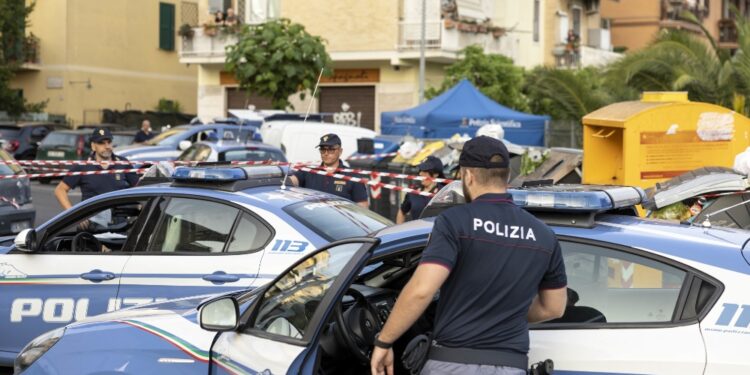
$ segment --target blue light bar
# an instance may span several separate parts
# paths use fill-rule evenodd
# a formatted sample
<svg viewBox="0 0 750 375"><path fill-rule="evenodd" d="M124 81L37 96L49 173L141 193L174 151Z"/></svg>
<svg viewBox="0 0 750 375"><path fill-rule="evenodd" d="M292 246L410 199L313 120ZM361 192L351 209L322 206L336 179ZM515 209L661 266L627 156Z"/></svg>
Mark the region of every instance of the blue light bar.
<svg viewBox="0 0 750 375"><path fill-rule="evenodd" d="M600 212L621 208L632 207L640 203L645 195L642 189L635 187L588 185L554 185L520 189L510 189L515 204L530 210L536 209L554 211Z"/></svg>
<svg viewBox="0 0 750 375"><path fill-rule="evenodd" d="M232 167L221 168L213 167L209 168L203 167L177 167L172 176L173 179L179 181L202 181L209 182L213 181L218 182L227 182L245 180L249 177L244 168Z"/></svg>

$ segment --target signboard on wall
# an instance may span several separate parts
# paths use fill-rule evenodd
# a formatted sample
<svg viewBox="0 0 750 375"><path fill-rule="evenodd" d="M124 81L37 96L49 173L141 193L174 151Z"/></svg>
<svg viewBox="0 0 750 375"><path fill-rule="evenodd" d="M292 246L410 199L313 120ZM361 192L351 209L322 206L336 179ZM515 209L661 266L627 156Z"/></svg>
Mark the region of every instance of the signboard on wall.
<svg viewBox="0 0 750 375"><path fill-rule="evenodd" d="M334 69L333 74L329 77L323 76L321 79L321 83L375 83L379 82L379 69Z"/></svg>

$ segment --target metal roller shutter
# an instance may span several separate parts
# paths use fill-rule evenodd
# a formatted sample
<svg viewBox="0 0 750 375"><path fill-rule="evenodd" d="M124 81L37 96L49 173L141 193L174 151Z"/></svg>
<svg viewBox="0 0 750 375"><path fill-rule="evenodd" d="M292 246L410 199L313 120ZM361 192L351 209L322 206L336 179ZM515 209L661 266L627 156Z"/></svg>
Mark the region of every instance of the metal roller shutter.
<svg viewBox="0 0 750 375"><path fill-rule="evenodd" d="M320 88L319 100L320 106L319 112L332 113L342 112L342 103L347 103L350 107L349 111L356 113L361 111L361 119L360 126L366 128L374 130L375 118L375 86L348 86L330 87L326 86Z"/></svg>
<svg viewBox="0 0 750 375"><path fill-rule="evenodd" d="M227 88L227 109L247 109L249 105L254 105L256 109L272 109L272 102L270 98L262 97L252 93L248 94L238 88Z"/></svg>

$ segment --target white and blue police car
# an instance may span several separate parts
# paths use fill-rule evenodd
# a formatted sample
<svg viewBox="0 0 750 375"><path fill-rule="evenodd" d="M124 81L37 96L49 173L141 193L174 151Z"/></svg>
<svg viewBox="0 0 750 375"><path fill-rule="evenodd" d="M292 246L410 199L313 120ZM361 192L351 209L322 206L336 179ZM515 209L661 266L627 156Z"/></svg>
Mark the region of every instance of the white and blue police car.
<svg viewBox="0 0 750 375"><path fill-rule="evenodd" d="M568 275L569 303L561 319L531 326L530 363L550 358L555 362L555 374L738 374L750 371L750 358L745 352L750 345L750 272L749 231L689 226L638 218L631 206L643 199L640 188L556 186L512 191L515 203L525 207L550 224L559 238ZM42 335L25 347L15 362L16 372L27 374L97 374L104 373L149 374L338 374L369 373L368 361L372 340L388 316L400 292L416 268L434 220L423 219L384 229L374 235L335 242L306 256L262 288L208 297L187 298L127 309L78 322ZM394 346L398 359L408 339L431 329L432 306ZM451 184L432 200L438 204L450 204L461 198L460 185ZM481 223L475 229L498 233L497 223ZM404 373L397 359L396 373Z"/></svg>
<svg viewBox="0 0 750 375"><path fill-rule="evenodd" d="M0 268L0 366L10 366L18 353L31 339L46 331L88 317L134 305L194 295L246 289L265 284L301 257L332 241L353 236L362 236L392 224L389 220L338 197L303 188L281 188L285 175L278 166L239 167L225 166L181 167L174 172L173 182L116 191L87 200L60 214L38 228L27 230L17 235L14 247L12 238L0 243Z"/></svg>

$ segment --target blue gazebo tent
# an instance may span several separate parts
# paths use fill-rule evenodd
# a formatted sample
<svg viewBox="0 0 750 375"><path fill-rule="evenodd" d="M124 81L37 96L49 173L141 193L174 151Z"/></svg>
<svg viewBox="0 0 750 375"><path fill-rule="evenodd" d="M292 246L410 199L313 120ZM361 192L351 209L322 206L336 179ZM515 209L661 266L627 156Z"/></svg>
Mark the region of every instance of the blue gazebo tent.
<svg viewBox="0 0 750 375"><path fill-rule="evenodd" d="M437 97L419 106L403 111L385 112L381 113L381 133L385 135L410 135L420 138L448 138L457 133L466 134L473 137L481 125L491 124L500 124L505 131L505 140L521 145L544 146L545 123L549 120L548 116L533 115L513 110L497 103L483 94L467 80L462 80L454 87Z"/></svg>

